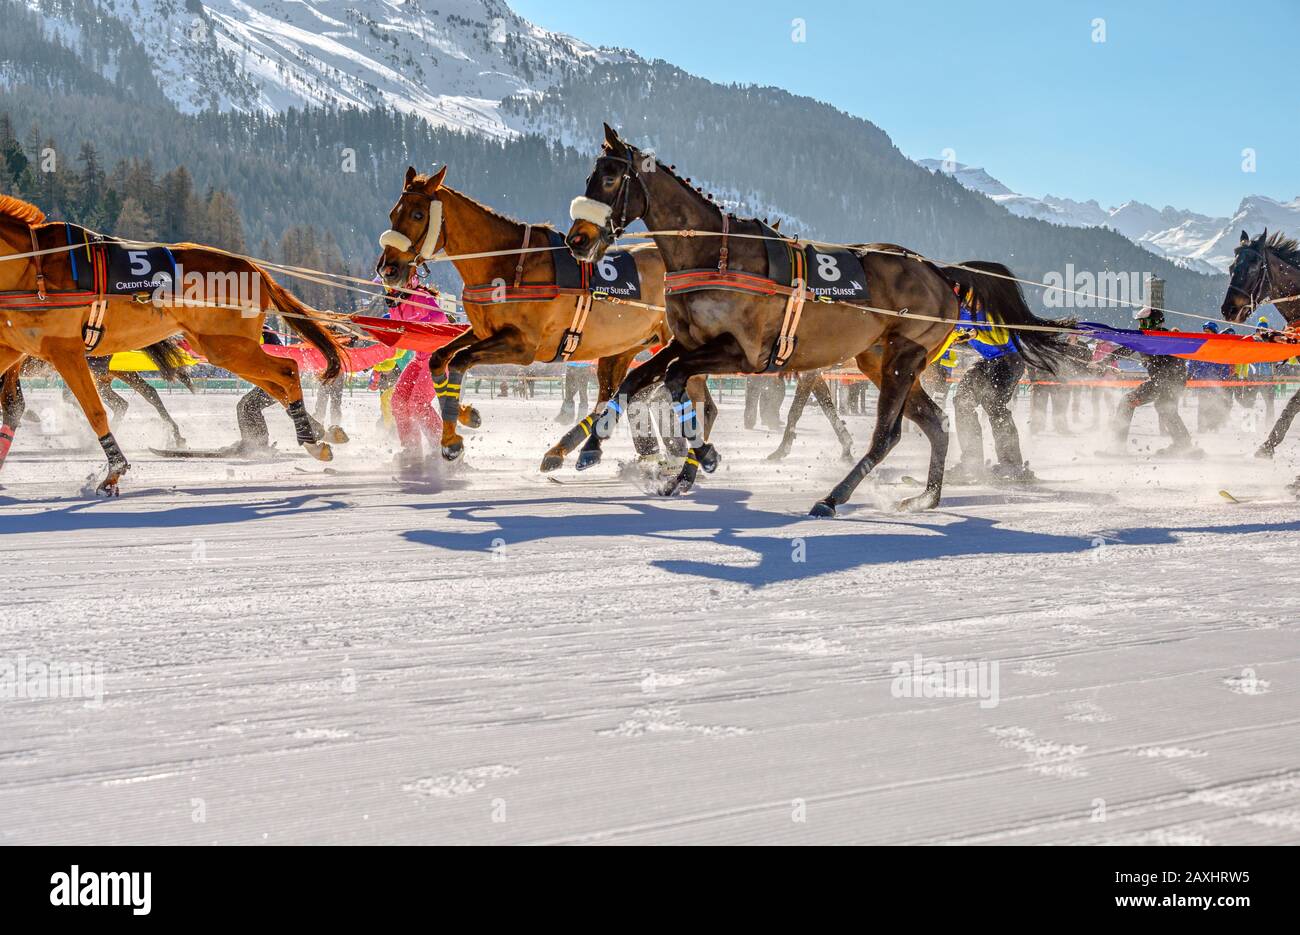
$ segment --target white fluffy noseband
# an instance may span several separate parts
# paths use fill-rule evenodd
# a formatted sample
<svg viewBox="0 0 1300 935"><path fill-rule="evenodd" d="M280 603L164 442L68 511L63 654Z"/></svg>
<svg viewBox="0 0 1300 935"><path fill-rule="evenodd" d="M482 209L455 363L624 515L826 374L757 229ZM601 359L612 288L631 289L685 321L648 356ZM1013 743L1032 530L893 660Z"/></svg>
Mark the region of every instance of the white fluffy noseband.
<svg viewBox="0 0 1300 935"><path fill-rule="evenodd" d="M416 258L421 261L432 257L440 233L442 222L442 204L436 200L432 200L428 212L428 220L425 237ZM379 238L380 246L389 247L402 252L410 252L413 248L413 244L407 236L398 231L390 229L385 231Z"/></svg>
<svg viewBox="0 0 1300 935"><path fill-rule="evenodd" d="M389 247L402 252L406 252L410 250L412 246L410 239L403 234L395 230L390 229L385 231L379 238L379 242L382 247Z"/></svg>
<svg viewBox="0 0 1300 935"><path fill-rule="evenodd" d="M578 221L586 221L602 228L606 226L612 214L611 206L584 196L579 196L572 200L570 208L571 219Z"/></svg>

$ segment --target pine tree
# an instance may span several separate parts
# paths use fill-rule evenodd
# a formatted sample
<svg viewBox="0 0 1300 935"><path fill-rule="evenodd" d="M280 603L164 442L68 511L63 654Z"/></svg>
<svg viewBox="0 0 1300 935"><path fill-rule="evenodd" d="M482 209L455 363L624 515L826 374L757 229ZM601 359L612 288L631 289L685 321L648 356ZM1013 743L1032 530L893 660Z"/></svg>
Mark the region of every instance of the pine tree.
<svg viewBox="0 0 1300 935"><path fill-rule="evenodd" d="M123 203L114 225L114 232L116 236L129 240L135 240L147 242L155 241L157 234L143 206L136 198L128 196Z"/></svg>

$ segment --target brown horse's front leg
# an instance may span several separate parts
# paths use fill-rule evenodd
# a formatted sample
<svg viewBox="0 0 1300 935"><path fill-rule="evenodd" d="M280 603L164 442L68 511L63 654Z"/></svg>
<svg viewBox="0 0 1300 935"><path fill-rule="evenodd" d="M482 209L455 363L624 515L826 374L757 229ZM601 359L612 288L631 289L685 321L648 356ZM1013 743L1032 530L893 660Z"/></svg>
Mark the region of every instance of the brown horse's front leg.
<svg viewBox="0 0 1300 935"><path fill-rule="evenodd" d="M448 385L452 382L461 383L460 376L454 381L446 380L449 363L459 352L476 344L479 339L472 329L468 329L460 335L430 355L428 365L435 385L441 383ZM455 421L470 428L479 428L482 423L481 416L473 406L460 406L455 415ZM446 419L444 414L444 429Z"/></svg>
<svg viewBox="0 0 1300 935"><path fill-rule="evenodd" d="M445 374L434 367L435 359L431 358L430 365L443 423L441 445L442 457L448 461L455 461L463 455L464 443L456 428L461 416L460 400L463 380L470 369L479 364L528 364L534 361L537 348L528 346L521 332L514 328L506 328L483 340L444 356Z"/></svg>
<svg viewBox="0 0 1300 935"><path fill-rule="evenodd" d="M113 497L118 494L118 483L121 477L129 468L129 464L109 429L108 418L96 387L96 382L80 344L58 347L46 353L45 358L57 371L80 405L91 426L94 430L108 461L107 473L97 490Z"/></svg>

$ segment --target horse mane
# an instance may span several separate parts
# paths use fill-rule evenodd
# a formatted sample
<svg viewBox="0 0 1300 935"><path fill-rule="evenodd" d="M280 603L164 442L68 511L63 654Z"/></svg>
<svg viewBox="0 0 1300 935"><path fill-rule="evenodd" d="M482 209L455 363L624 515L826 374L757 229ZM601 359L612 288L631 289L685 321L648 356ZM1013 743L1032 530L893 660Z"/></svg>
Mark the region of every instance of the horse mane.
<svg viewBox="0 0 1300 935"><path fill-rule="evenodd" d="M655 161L660 170L683 186L699 195L703 200L723 214L729 214L738 221L753 221L765 226L770 226L779 233L780 218L775 225L769 224L768 218L750 217L740 217L727 211L719 200L711 193L704 190L702 186L696 185L690 178L686 178L677 173L675 165L670 165L663 162L656 157ZM602 153L609 154L613 151L607 142L602 144ZM637 154L642 154L642 150L636 149Z"/></svg>
<svg viewBox="0 0 1300 935"><path fill-rule="evenodd" d="M1273 253L1285 262L1300 266L1300 242L1295 238L1289 238L1281 231L1274 231L1263 244L1269 248Z"/></svg>
<svg viewBox="0 0 1300 935"><path fill-rule="evenodd" d="M487 205L458 189L443 185L443 189L450 191L492 217L522 227L527 226L527 222L515 218ZM426 174L416 175L411 186L417 188L427 183L433 176ZM554 224L533 223L532 228L555 231Z"/></svg>
<svg viewBox="0 0 1300 935"><path fill-rule="evenodd" d="M46 219L45 213L34 205L12 196L0 194L0 215L4 215L31 226L43 223Z"/></svg>

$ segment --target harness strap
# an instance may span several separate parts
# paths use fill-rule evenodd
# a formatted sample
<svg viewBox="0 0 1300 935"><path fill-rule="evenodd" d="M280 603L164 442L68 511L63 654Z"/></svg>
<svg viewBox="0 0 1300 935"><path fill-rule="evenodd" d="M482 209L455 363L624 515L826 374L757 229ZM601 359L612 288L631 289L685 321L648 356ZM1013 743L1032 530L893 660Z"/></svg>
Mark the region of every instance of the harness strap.
<svg viewBox="0 0 1300 935"><path fill-rule="evenodd" d="M94 351L102 339L105 329L104 324L107 308L107 302L101 299L91 302L89 318L82 330L84 344L87 351Z"/></svg>
<svg viewBox="0 0 1300 935"><path fill-rule="evenodd" d="M518 288L521 284L524 265L527 254L524 252L520 252L515 271L514 283L514 287ZM525 227L522 244L521 245L521 251L527 250L531 237L532 223L527 223Z"/></svg>
<svg viewBox="0 0 1300 935"><path fill-rule="evenodd" d="M719 272L725 273L727 270L729 251L728 244L728 239L730 223L730 215L724 212L722 218L721 247L720 245L718 268Z"/></svg>
<svg viewBox="0 0 1300 935"><path fill-rule="evenodd" d="M45 275L43 271L43 259L37 236L37 232L35 226L29 226L29 231L32 247L32 259L35 269L36 295L39 301L44 301L46 297L45 284Z"/></svg>
<svg viewBox="0 0 1300 935"><path fill-rule="evenodd" d="M784 367L794 353L797 343L797 331L807 294L804 288L806 268L806 256L802 250L792 251L792 280L793 286L788 296L781 328L775 343L768 370L778 370Z"/></svg>

